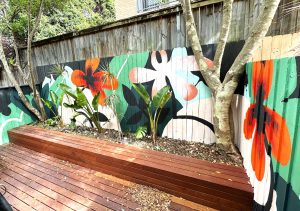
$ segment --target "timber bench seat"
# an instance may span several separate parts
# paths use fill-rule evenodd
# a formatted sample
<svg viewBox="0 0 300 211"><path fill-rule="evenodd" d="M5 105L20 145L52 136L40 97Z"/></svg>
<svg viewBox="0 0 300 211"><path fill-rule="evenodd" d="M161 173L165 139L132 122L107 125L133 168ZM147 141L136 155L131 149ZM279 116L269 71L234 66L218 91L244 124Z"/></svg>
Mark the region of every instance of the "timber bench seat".
<svg viewBox="0 0 300 211"><path fill-rule="evenodd" d="M223 165L186 157L129 146L91 138L44 129L32 126L24 126L13 129L8 132L10 141L15 144L55 157L72 162L79 165L137 183L148 185L182 198L214 208L222 210L251 210L253 201L253 190L248 181L248 178L243 168L239 167Z"/></svg>

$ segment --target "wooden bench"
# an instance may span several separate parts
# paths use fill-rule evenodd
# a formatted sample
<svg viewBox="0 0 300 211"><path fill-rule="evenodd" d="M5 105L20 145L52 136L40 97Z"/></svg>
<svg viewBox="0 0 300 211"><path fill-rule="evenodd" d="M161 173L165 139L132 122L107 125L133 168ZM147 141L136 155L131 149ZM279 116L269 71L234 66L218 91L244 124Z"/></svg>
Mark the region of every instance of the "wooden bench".
<svg viewBox="0 0 300 211"><path fill-rule="evenodd" d="M8 133L10 141L18 145L62 159L96 170L131 181L142 184L151 186L180 197L214 208L222 210L251 210L253 203L253 190L248 181L248 178L243 168L219 164L215 164L205 161L166 153L143 149L96 139L92 138L58 132L31 126L23 126L10 130Z"/></svg>

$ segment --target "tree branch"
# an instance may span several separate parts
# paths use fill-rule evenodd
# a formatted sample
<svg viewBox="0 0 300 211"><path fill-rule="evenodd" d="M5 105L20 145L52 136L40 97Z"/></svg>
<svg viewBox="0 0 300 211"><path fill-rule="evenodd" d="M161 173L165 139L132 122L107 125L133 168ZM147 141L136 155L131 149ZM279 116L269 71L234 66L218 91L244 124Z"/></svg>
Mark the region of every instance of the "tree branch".
<svg viewBox="0 0 300 211"><path fill-rule="evenodd" d="M43 119L39 111L32 106L24 94L13 74L7 62L6 57L4 53L2 42L0 42L0 59L3 65L5 71L9 79L16 89L18 93L19 96L24 104L38 119L42 121ZM2 35L0 31L0 40L2 40Z"/></svg>
<svg viewBox="0 0 300 211"><path fill-rule="evenodd" d="M259 45L265 36L268 30L277 9L279 4L280 0L266 0L263 10L262 10L257 22L256 23L253 27L251 31L250 35L247 39L241 51L237 57L236 58L233 64L228 72L225 77L223 84L226 85L229 81L232 87L232 83L237 84L240 76L243 72L244 70L244 66L248 61L253 54L255 50L259 47Z"/></svg>
<svg viewBox="0 0 300 211"><path fill-rule="evenodd" d="M200 71L209 87L214 91L216 87L217 87L221 84L220 80L208 66L203 55L202 48L198 37L194 19L192 11L191 6L190 0L181 0L182 10L183 8L183 14L185 18L186 22L186 27L187 35L189 39L196 61L199 67Z"/></svg>
<svg viewBox="0 0 300 211"><path fill-rule="evenodd" d="M12 39L15 55L15 65L14 65L17 69L17 70L22 77L26 80L28 80L25 77L25 75L21 67L20 59L19 54L18 48L17 46L14 32L12 32L13 36L12 34Z"/></svg>
<svg viewBox="0 0 300 211"><path fill-rule="evenodd" d="M41 0L40 4L39 9L38 15L35 21L35 23L32 29L33 30L30 30L31 10L31 3L29 0L28 5L28 17L29 21L28 26L28 30L27 49L27 64L31 80L31 88L33 91L33 95L36 102L41 112L41 114L44 119L46 118L46 114L43 103L42 103L40 95L35 86L36 83L34 70L33 66L32 55L32 41L35 33L39 26L42 14L43 14L44 0Z"/></svg>
<svg viewBox="0 0 300 211"><path fill-rule="evenodd" d="M223 15L222 28L220 34L219 40L214 58L214 62L216 74L220 77L220 74L221 64L225 48L228 38L231 24L232 16L232 8L233 0L225 0L223 3Z"/></svg>

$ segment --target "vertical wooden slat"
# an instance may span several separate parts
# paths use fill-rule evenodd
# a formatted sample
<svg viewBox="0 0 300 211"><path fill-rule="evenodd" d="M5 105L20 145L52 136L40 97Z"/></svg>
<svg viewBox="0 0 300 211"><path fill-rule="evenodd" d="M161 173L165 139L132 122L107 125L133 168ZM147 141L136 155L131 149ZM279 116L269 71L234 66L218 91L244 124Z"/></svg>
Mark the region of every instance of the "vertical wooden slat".
<svg viewBox="0 0 300 211"><path fill-rule="evenodd" d="M271 58L272 60L280 57L281 53L281 49L282 35L277 36L273 37L272 41L271 52Z"/></svg>
<svg viewBox="0 0 300 211"><path fill-rule="evenodd" d="M281 57L288 57L293 56L290 51L290 50L292 46L292 34L286 34L288 35L283 35L282 37L283 41L281 47Z"/></svg>
<svg viewBox="0 0 300 211"><path fill-rule="evenodd" d="M271 57L271 51L272 41L272 37L266 37L263 39L262 46L262 55L261 60L269 60Z"/></svg>
<svg viewBox="0 0 300 211"><path fill-rule="evenodd" d="M262 50L262 41L259 46L255 52L254 51L253 57L253 61L260 61L261 60Z"/></svg>

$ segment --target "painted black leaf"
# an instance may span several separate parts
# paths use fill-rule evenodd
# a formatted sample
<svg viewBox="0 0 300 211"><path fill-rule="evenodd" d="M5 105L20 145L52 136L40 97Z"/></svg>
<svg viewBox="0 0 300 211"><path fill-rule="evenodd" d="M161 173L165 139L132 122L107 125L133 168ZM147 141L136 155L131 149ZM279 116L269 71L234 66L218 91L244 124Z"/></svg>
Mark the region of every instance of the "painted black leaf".
<svg viewBox="0 0 300 211"><path fill-rule="evenodd" d="M95 112L94 115L96 115L99 121L102 122L106 122L110 120L102 113L100 112Z"/></svg>
<svg viewBox="0 0 300 211"><path fill-rule="evenodd" d="M144 100L140 99L138 105L139 109L143 110L147 108L147 106Z"/></svg>
<svg viewBox="0 0 300 211"><path fill-rule="evenodd" d="M131 90L126 86L123 84L122 86L123 90L123 94L126 101L130 106L136 106L137 104L136 98L135 97Z"/></svg>
<svg viewBox="0 0 300 211"><path fill-rule="evenodd" d="M0 97L1 101L0 112L1 113L6 116L9 116L11 113L11 109L8 107L10 103L11 103L10 98L8 94L9 93L8 89L1 89L0 92Z"/></svg>
<svg viewBox="0 0 300 211"><path fill-rule="evenodd" d="M139 111L137 112L130 117L127 121L127 124L132 124L130 125L136 124L140 121L143 115L142 111Z"/></svg>
<svg viewBox="0 0 300 211"><path fill-rule="evenodd" d="M198 79L198 80L196 84L200 83L201 80L207 87L207 84L204 79L204 78L201 73L200 71L192 71L191 73L199 78Z"/></svg>
<svg viewBox="0 0 300 211"><path fill-rule="evenodd" d="M168 115L170 110L169 108L162 108L161 111L160 117L158 121L159 124L163 122Z"/></svg>

